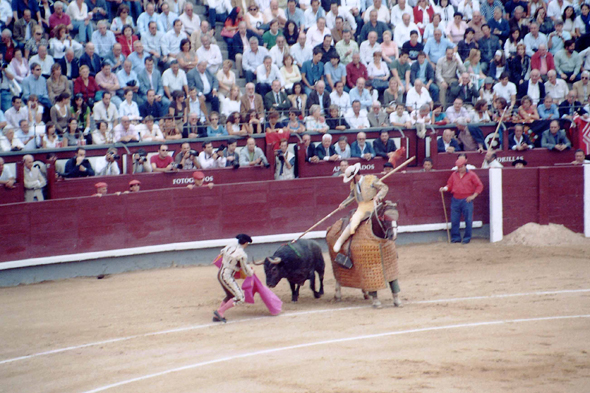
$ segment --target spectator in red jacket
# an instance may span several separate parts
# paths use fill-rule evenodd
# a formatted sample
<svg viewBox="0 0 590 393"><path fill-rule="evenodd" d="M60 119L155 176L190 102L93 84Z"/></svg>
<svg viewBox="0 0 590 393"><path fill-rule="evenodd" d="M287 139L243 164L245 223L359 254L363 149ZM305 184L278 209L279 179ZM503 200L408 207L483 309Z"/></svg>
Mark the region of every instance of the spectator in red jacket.
<svg viewBox="0 0 590 393"><path fill-rule="evenodd" d="M532 56L531 61L531 70L536 69L540 71L542 79L547 81L547 72L551 70L555 70L555 67L553 55L548 51L545 44L540 44L537 52Z"/></svg>
<svg viewBox="0 0 590 393"><path fill-rule="evenodd" d="M74 85L74 93L77 94L81 93L84 97L84 101L87 102L90 98L94 99L96 94L100 88L96 83L94 78L89 75L89 67L85 65L82 65L79 70L80 76L75 80Z"/></svg>
<svg viewBox="0 0 590 393"><path fill-rule="evenodd" d="M347 75L346 78L347 84L350 89L354 88L358 79L362 77L363 79L368 80L368 74L367 69L365 65L361 63L360 59L360 55L358 52L353 54L352 58L352 62L347 65L346 68Z"/></svg>

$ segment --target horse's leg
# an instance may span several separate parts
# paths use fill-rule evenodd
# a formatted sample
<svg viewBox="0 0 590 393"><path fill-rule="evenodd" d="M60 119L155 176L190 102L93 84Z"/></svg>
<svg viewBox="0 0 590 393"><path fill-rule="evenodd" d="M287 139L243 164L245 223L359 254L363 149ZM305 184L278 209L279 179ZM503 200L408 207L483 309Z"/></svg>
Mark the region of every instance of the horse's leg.
<svg viewBox="0 0 590 393"><path fill-rule="evenodd" d="M382 305L379 299L378 298L377 291L371 291L373 292L369 292L369 294L372 300L372 307L377 309L381 309L382 307Z"/></svg>
<svg viewBox="0 0 590 393"><path fill-rule="evenodd" d="M341 285L337 282L336 281L335 289L335 293L334 297L335 301L339 302L342 300L341 289Z"/></svg>
<svg viewBox="0 0 590 393"><path fill-rule="evenodd" d="M393 296L393 303L395 307L403 307L403 305L399 297L400 288L397 278L389 283Z"/></svg>
<svg viewBox="0 0 590 393"><path fill-rule="evenodd" d="M363 295L363 298L366 300L370 299L369 292L365 291L366 290L361 290Z"/></svg>

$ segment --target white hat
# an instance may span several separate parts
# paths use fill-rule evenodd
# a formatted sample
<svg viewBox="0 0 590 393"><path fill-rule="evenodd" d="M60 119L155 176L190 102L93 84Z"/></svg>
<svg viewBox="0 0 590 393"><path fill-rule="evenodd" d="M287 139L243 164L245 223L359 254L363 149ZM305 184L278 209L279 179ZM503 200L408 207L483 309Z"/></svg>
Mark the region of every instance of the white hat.
<svg viewBox="0 0 590 393"><path fill-rule="evenodd" d="M348 167L345 172L345 175L343 179L344 183L347 183L351 181L354 176L358 173L361 167L361 163L357 163L353 165Z"/></svg>

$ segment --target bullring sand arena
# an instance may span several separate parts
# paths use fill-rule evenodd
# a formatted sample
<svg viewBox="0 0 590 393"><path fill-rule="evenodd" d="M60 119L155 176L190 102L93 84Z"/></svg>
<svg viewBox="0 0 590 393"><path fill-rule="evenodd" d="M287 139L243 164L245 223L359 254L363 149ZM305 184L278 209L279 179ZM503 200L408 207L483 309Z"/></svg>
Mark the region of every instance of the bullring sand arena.
<svg viewBox="0 0 590 393"><path fill-rule="evenodd" d="M290 302L290 288L284 279L274 290L284 302L281 316L271 317L261 301L229 310L227 324L212 324L211 317L223 295L217 281L215 266L199 266L127 273L103 278L80 278L0 289L0 392L259 392L263 393L328 392L519 392L544 393L559 392L590 393L590 241L559 226L543 227L529 223L495 245L479 238L466 245L440 243L399 246L400 280L404 308L393 308L389 290L378 292L384 309L371 309L370 300L364 300L359 290L344 288L342 302L333 301L335 279L327 262L325 296L317 301L306 284L296 305ZM264 281L264 270L258 265L256 273Z"/></svg>

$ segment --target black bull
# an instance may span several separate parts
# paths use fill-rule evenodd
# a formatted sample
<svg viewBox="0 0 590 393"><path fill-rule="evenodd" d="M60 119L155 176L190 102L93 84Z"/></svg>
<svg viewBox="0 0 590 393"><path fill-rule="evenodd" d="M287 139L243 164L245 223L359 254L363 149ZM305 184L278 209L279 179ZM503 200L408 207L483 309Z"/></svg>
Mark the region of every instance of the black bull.
<svg viewBox="0 0 590 393"><path fill-rule="evenodd" d="M325 264L320 246L315 241L303 239L293 243L289 243L280 247L272 256L265 259L264 266L266 277L266 284L269 288L273 288L279 283L282 278L286 278L289 282L292 293L292 302L297 302L299 294L299 290L306 280L310 280L310 287L314 294L314 298L319 298L324 294L323 283ZM319 276L320 289L316 293L315 286L315 273L317 272Z"/></svg>

